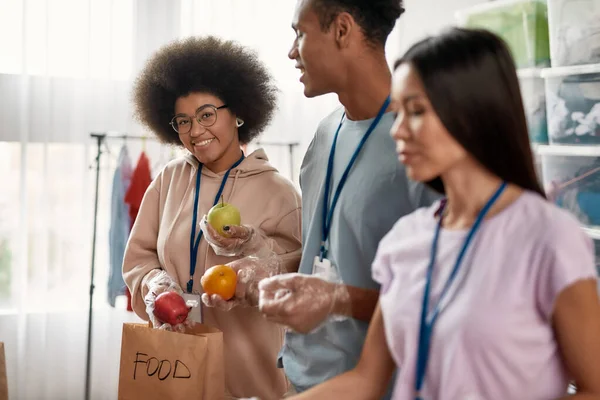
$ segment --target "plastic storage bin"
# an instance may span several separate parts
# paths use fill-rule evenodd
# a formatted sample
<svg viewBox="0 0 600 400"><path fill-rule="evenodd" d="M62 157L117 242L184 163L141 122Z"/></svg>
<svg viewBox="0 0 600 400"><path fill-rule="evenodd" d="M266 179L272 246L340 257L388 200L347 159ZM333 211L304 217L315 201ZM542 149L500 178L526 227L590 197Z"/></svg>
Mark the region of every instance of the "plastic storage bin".
<svg viewBox="0 0 600 400"><path fill-rule="evenodd" d="M600 0L548 0L548 10L552 67L600 63Z"/></svg>
<svg viewBox="0 0 600 400"><path fill-rule="evenodd" d="M600 295L600 240L596 239L594 241L593 239L595 254L595 263L597 275L599 279L598 278L597 284L598 288L598 292Z"/></svg>
<svg viewBox="0 0 600 400"><path fill-rule="evenodd" d="M534 160L534 166L538 182L542 188L544 186L543 175L542 162L542 158L536 154L535 155L535 150L534 153L534 157L533 162Z"/></svg>
<svg viewBox="0 0 600 400"><path fill-rule="evenodd" d="M541 76L541 69L524 69L518 71L519 80L527 121L530 139L531 143L542 144L548 144L548 137L546 113L547 108L545 94L545 84L544 80Z"/></svg>
<svg viewBox="0 0 600 400"><path fill-rule="evenodd" d="M545 79L549 142L553 144L600 145L600 64L546 69L542 71L542 75Z"/></svg>
<svg viewBox="0 0 600 400"><path fill-rule="evenodd" d="M596 268L599 278L600 276L600 240L594 240L595 253L596 259L595 257L596 263ZM600 288L600 279L598 283L598 284Z"/></svg>
<svg viewBox="0 0 600 400"><path fill-rule="evenodd" d="M559 206L568 210L574 214L583 225L596 229L600 229L600 157L542 155L542 171L544 188L549 199Z"/></svg>
<svg viewBox="0 0 600 400"><path fill-rule="evenodd" d="M497 34L505 40L511 49L518 68L543 67L550 66L550 50L548 24L547 5L544 0L501 0L483 4L457 12L456 17L458 24L464 27L475 28L484 28Z"/></svg>

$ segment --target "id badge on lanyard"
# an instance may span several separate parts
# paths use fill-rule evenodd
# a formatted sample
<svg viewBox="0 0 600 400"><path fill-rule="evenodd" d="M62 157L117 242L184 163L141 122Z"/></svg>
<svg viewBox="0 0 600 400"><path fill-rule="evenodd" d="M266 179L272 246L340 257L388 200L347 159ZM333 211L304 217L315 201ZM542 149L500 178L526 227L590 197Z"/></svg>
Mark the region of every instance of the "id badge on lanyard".
<svg viewBox="0 0 600 400"><path fill-rule="evenodd" d="M331 282L335 282L335 281L339 280L339 276L335 267L328 258L322 258L322 260L320 256L315 256L313 264L313 268L312 273L313 275L318 276Z"/></svg>
<svg viewBox="0 0 600 400"><path fill-rule="evenodd" d="M202 314L202 306L201 295L197 293L183 293L183 298L186 303L187 307L191 309L188 315L188 319L194 322L199 323L203 323Z"/></svg>

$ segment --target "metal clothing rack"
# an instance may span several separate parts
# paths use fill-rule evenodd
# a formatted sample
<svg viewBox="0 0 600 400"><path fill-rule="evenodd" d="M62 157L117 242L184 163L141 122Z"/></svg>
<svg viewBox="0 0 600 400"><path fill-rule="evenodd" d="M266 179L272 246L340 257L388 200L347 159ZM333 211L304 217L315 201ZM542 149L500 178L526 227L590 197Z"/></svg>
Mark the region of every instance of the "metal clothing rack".
<svg viewBox="0 0 600 400"><path fill-rule="evenodd" d="M94 284L95 260L96 250L97 228L97 221L99 194L100 162L102 154L104 153L103 148L106 144L106 140L112 139L133 140L139 140L143 141L156 139L142 135L131 135L123 133L100 132L102 133L90 133L90 137L96 140L97 150L95 160L95 189L94 206L93 227L92 248L90 277L89 294L88 323L87 348L86 361L85 396L86 400L90 400L91 378L91 354L92 332L93 298Z"/></svg>

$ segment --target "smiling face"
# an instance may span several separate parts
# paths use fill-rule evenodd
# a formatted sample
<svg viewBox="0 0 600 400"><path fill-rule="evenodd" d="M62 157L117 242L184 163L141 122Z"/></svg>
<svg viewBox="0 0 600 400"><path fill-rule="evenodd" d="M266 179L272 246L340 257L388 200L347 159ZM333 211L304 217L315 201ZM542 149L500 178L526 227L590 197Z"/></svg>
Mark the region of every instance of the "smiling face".
<svg viewBox="0 0 600 400"><path fill-rule="evenodd" d="M335 92L339 78L339 74L342 69L342 62L339 48L336 42L335 33L335 21L327 31L323 31L318 15L311 4L311 0L298 0L293 18L292 27L296 33L296 37L289 52L288 57L296 62L295 67L301 71L300 81L304 84L304 93L306 97L313 97L328 93Z"/></svg>
<svg viewBox="0 0 600 400"><path fill-rule="evenodd" d="M466 150L455 140L442 123L429 100L417 71L411 64L406 63L400 65L396 70L393 77L392 94L392 109L397 112L397 117L391 129L391 135L396 142L396 149L400 160L406 167L407 173L410 178L417 181L426 182L440 176L456 165L470 158Z"/></svg>
<svg viewBox="0 0 600 400"><path fill-rule="evenodd" d="M228 108L214 109L225 105L223 101L217 97L208 93L194 92L186 96L180 97L175 101L175 115L188 116L191 124L189 132L179 134L180 141L199 161L214 172L220 172L230 167L240 156L240 146L236 118ZM215 120L213 125L206 127L197 122L196 116L207 121ZM180 131L186 130L187 126L182 125Z"/></svg>

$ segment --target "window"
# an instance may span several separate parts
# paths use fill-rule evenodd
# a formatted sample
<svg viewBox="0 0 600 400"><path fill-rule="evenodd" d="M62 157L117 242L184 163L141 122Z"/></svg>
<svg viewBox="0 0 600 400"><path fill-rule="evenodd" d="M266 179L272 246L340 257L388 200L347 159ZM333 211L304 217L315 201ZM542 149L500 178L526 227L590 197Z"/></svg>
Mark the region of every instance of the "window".
<svg viewBox="0 0 600 400"><path fill-rule="evenodd" d="M109 1L105 0L3 0L0 5L0 74L35 75L58 77L125 80L129 78L132 73L134 24L134 0Z"/></svg>

